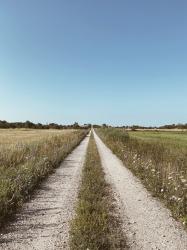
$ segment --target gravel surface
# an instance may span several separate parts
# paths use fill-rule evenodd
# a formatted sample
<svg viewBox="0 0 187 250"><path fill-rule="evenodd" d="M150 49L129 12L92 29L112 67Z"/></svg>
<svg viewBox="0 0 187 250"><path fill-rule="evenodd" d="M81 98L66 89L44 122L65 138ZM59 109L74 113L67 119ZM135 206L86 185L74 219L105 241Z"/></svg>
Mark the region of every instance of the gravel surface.
<svg viewBox="0 0 187 250"><path fill-rule="evenodd" d="M74 206L76 199L81 172L89 139L88 135L81 143L63 162L60 167L56 169L55 173L50 176L47 180L43 182L30 201L24 204L23 208L20 213L16 215L16 220L13 222L8 224L3 233L1 231L0 244L0 249L7 250L5 249L16 250L36 250L69 249L68 245L69 233L68 235L69 227L69 222L72 218L74 210Z"/></svg>
<svg viewBox="0 0 187 250"><path fill-rule="evenodd" d="M173 219L168 209L164 207L162 203L153 197L149 193L140 182L123 164L104 144L96 134L94 133L95 138L101 158L103 167L105 171L108 182L112 185L116 199L120 208L120 212L123 222L123 226L127 238L127 242L130 248L134 250L144 249L145 250L157 249L164 250L187 250L187 234L180 224Z"/></svg>

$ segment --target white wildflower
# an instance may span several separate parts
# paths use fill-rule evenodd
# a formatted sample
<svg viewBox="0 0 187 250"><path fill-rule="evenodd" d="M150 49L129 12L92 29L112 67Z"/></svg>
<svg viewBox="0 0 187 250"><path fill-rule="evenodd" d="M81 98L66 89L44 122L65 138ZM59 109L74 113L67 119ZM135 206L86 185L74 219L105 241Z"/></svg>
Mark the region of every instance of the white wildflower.
<svg viewBox="0 0 187 250"><path fill-rule="evenodd" d="M178 198L177 197L173 195L173 196L170 197L170 200L176 201Z"/></svg>
<svg viewBox="0 0 187 250"><path fill-rule="evenodd" d="M187 181L186 179L181 179L182 184L183 183L186 183Z"/></svg>

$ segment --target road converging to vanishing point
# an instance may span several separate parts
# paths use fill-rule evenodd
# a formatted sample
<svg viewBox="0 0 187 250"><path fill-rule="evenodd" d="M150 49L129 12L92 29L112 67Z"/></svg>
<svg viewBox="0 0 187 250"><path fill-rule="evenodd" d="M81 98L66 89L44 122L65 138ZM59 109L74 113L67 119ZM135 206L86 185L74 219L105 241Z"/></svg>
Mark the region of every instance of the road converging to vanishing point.
<svg viewBox="0 0 187 250"><path fill-rule="evenodd" d="M90 135L90 134L73 150L51 176L45 180L35 192L31 200L25 203L21 211L17 213L13 222L8 223L1 235L0 244L0 250L22 250L29 249L27 250L37 249L35 250L69 249L69 223L73 217L81 178L81 174L85 158ZM187 250L187 233L180 224L173 219L169 210L157 199L153 198L141 183L123 164L101 140L93 129L93 133L100 156L103 169L104 169L106 181L111 185L113 194L115 198L117 209L127 243L130 249L134 250L138 250L142 249L147 250L153 249L174 250Z"/></svg>

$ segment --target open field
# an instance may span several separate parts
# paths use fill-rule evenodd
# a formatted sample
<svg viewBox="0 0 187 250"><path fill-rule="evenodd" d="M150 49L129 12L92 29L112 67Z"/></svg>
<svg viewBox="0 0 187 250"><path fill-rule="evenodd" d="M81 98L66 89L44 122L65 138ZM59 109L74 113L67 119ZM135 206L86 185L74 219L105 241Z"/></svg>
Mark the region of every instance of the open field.
<svg viewBox="0 0 187 250"><path fill-rule="evenodd" d="M55 167L57 167L67 154L71 152L74 147L78 145L85 136L87 132L86 130L57 131L51 130L44 131L34 130L8 130L0 130L0 223L2 223L5 217L9 215L18 207L22 204L23 200L28 197L30 193L40 181L42 179L52 172Z"/></svg>
<svg viewBox="0 0 187 250"><path fill-rule="evenodd" d="M51 137L56 135L60 135L72 133L75 130L71 129L62 130L48 129L0 129L0 146L5 144L7 145L19 143L24 143L28 142L39 141L40 139L44 139L48 137Z"/></svg>
<svg viewBox="0 0 187 250"><path fill-rule="evenodd" d="M124 162L126 166L132 170L135 175L139 177L145 186L156 196L162 199L171 210L174 216L183 222L185 226L187 223L187 136L186 132L169 132L137 131L126 132L124 129L101 129L97 132L103 140L118 157Z"/></svg>
<svg viewBox="0 0 187 250"><path fill-rule="evenodd" d="M165 131L128 131L129 135L133 138L141 139L152 142L164 143L169 145L170 144L174 147L183 148L181 147L187 148L187 131Z"/></svg>
<svg viewBox="0 0 187 250"><path fill-rule="evenodd" d="M187 130L185 127L184 129L178 128L170 128L168 129L164 128L166 129L162 128L157 128L153 129L149 128L141 128L143 129L139 128L136 128L135 131L144 131L153 132L158 132L156 131L161 132L187 132ZM126 128L127 131L134 131L132 128Z"/></svg>

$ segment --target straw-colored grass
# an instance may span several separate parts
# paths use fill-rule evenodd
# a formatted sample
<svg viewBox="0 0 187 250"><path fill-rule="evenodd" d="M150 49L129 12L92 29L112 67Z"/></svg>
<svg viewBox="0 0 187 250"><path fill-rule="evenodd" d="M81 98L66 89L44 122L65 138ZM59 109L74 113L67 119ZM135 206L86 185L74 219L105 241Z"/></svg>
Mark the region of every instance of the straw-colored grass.
<svg viewBox="0 0 187 250"><path fill-rule="evenodd" d="M40 140L49 137L49 138L55 135L62 135L71 133L76 130L70 129L59 130L51 129L25 129L21 128L23 129L0 129L0 146L3 145L7 145L21 143L27 143Z"/></svg>

